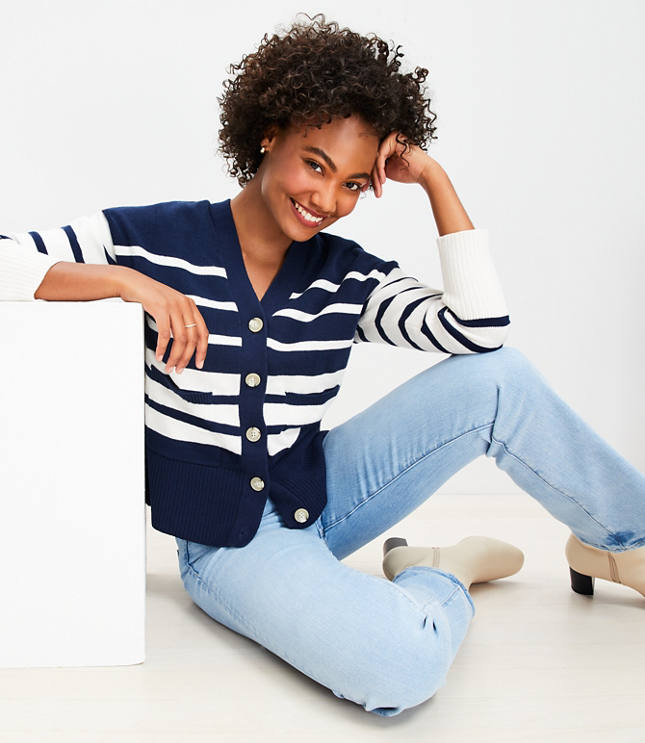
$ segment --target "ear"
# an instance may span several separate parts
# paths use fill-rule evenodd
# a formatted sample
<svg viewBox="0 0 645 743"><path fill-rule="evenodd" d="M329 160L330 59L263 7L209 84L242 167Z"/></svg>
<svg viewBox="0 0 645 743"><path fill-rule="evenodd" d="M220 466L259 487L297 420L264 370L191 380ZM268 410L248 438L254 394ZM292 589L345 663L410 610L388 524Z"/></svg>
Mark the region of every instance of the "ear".
<svg viewBox="0 0 645 743"><path fill-rule="evenodd" d="M278 133L279 129L276 125L271 125L265 130L260 144L265 147L270 147Z"/></svg>

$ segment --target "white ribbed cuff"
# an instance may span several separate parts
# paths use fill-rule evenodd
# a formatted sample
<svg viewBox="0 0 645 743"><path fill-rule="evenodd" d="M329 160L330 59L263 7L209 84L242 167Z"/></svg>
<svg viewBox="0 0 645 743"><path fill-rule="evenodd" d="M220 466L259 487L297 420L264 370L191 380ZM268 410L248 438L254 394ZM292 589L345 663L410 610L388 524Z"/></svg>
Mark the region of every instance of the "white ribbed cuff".
<svg viewBox="0 0 645 743"><path fill-rule="evenodd" d="M1 239L0 244L0 301L36 301L34 295L50 267L61 260L61 258L38 252L32 252L10 239Z"/></svg>
<svg viewBox="0 0 645 743"><path fill-rule="evenodd" d="M444 290L442 300L455 314L461 320L479 319L505 316L509 314L504 296L490 252L488 230L484 228L477 228L446 234L437 238L437 242L443 279Z"/></svg>

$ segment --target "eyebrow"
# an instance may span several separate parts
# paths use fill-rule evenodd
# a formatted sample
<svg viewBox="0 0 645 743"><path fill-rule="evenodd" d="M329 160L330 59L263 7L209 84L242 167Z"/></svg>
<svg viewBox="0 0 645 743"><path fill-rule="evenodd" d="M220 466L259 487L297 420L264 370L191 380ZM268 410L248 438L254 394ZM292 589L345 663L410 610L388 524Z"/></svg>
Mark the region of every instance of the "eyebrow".
<svg viewBox="0 0 645 743"><path fill-rule="evenodd" d="M334 173L338 172L337 171L337 167L325 151L320 148L313 146L307 146L302 149L318 155L325 161ZM347 177L351 178L370 178L370 174L364 172L360 173L354 173Z"/></svg>

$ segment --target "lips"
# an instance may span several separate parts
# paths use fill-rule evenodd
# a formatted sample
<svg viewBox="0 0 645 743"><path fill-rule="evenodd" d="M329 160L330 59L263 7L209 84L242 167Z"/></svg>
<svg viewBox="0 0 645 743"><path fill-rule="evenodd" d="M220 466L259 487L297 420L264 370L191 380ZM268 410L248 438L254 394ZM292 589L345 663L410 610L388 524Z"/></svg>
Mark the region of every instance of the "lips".
<svg viewBox="0 0 645 743"><path fill-rule="evenodd" d="M311 227L315 227L320 225L324 219L324 215L321 215L309 210L291 197L289 197L295 214L300 222L305 225ZM297 204L314 216L321 217L323 218L316 223L306 220L302 214L298 210L295 205Z"/></svg>

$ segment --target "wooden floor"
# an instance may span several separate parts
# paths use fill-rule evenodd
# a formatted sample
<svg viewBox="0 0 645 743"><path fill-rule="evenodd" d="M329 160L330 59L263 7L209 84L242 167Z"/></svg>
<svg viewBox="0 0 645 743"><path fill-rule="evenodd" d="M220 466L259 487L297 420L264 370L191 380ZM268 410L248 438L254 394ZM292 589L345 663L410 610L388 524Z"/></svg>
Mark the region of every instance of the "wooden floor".
<svg viewBox="0 0 645 743"><path fill-rule="evenodd" d="M431 700L392 718L380 718L333 694L257 644L214 622L190 600L179 578L174 538L148 528L147 658L144 664L120 667L0 670L0 741L129 742L238 741L387 741L552 743L556 741L614 743L645 741L645 598L628 587L597 580L593 599L571 592L563 546L570 531L521 490L517 495L484 496L436 494L399 525L346 559L347 565L381 576L381 545L385 536L402 535L412 544L448 545L469 534L484 534L513 542L526 552L524 569L510 578L471 587L477 613L445 684Z"/></svg>

